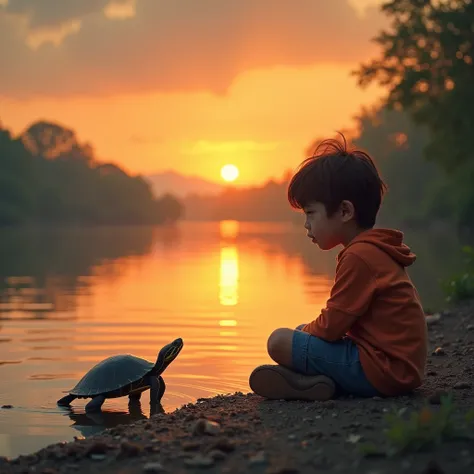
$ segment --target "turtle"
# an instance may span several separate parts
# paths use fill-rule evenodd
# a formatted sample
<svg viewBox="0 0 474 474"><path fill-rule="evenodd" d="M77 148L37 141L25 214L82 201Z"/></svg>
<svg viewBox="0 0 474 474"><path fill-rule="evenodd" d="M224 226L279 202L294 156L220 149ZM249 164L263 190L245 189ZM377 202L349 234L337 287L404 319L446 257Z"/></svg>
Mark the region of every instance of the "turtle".
<svg viewBox="0 0 474 474"><path fill-rule="evenodd" d="M69 393L56 402L61 406L69 406L71 402L77 398L92 398L85 407L86 411L99 411L107 398L116 398L128 395L130 401L140 401L141 393L150 388L150 405L152 406L160 403L166 388L165 383L161 375L167 367L178 355L184 344L182 338L178 338L163 347L159 352L155 363L131 354L122 354L109 357L103 360L90 369L82 378L75 387L63 393Z"/></svg>

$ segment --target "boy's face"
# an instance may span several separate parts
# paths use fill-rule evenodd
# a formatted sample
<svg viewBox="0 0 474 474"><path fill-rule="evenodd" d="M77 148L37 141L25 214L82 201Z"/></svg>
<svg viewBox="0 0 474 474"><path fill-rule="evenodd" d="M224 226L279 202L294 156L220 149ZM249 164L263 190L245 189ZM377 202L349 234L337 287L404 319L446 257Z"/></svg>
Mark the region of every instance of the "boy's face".
<svg viewBox="0 0 474 474"><path fill-rule="evenodd" d="M322 250L329 250L342 243L342 228L343 222L338 212L334 213L329 219L325 207L322 203L316 202L315 203L311 203L304 207L306 218L304 227L307 231L308 237L312 239L312 242L317 244Z"/></svg>

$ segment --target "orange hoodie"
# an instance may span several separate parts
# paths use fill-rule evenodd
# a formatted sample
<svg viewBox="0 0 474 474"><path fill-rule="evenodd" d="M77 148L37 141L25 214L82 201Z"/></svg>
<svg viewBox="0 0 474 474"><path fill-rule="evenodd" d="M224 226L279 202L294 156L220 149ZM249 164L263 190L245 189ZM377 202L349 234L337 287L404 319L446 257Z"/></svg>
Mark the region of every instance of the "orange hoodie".
<svg viewBox="0 0 474 474"><path fill-rule="evenodd" d="M354 239L338 254L335 282L326 306L318 318L304 327L304 331L328 341L335 341L345 336L353 340L358 347L362 366L368 379L377 390L387 396L400 395L420 386L423 380L427 354L427 332L426 319L417 292L408 275L405 268L413 263L416 257L403 242L403 234L397 230L383 229L371 229L360 234Z"/></svg>

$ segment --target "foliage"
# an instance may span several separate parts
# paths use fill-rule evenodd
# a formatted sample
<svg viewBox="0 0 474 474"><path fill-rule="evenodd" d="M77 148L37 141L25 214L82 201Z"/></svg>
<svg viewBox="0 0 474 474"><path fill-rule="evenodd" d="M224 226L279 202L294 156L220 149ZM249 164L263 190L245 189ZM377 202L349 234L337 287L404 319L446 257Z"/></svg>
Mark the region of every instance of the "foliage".
<svg viewBox="0 0 474 474"><path fill-rule="evenodd" d="M441 397L441 405L439 409L435 410L426 405L419 411L412 412L408 418L404 417L406 409L395 411L386 416L387 427L384 432L388 447L385 451L372 444L365 444L360 446L360 450L365 456L384 455L394 455L428 450L444 442L457 439L472 439L471 432L471 426L474 416L474 410L469 411L462 420L456 414L455 406L452 399L452 395Z"/></svg>
<svg viewBox="0 0 474 474"><path fill-rule="evenodd" d="M19 137L13 138L8 131L0 128L0 225L11 225L30 222L80 224L156 224L175 221L183 216L183 205L172 196L165 196L160 199L155 199L148 184L139 176L131 176L115 165L95 161L91 145L79 143L74 132L59 125L46 122L38 122L31 126Z"/></svg>
<svg viewBox="0 0 474 474"><path fill-rule="evenodd" d="M382 49L381 56L362 65L355 73L361 86L376 82L388 89L386 103L388 107L409 112L417 123L426 127L429 133L428 140L424 147L425 155L429 160L441 165L449 178L437 192L437 203L444 214L450 209L455 209L454 217L460 227L474 227L474 222L472 210L474 205L474 189L471 184L474 177L474 104L474 45L473 39L474 11L474 2L458 0L445 1L431 0L389 0L382 5L382 9L391 21L390 29L381 32L375 40Z"/></svg>
<svg viewBox="0 0 474 474"><path fill-rule="evenodd" d="M446 301L454 303L474 298L474 247L466 246L462 250L466 257L465 264L466 266L465 271L442 282L442 286L446 295Z"/></svg>
<svg viewBox="0 0 474 474"><path fill-rule="evenodd" d="M392 225L399 225L436 217L432 210L433 195L437 195L437 191L444 182L444 172L439 166L423 159L422 151L428 140L428 134L426 128L416 125L407 113L391 110L386 107L382 107L362 111L356 119L359 132L353 139L355 145L369 152L375 159L381 175L388 184L389 191L385 196L379 219Z"/></svg>

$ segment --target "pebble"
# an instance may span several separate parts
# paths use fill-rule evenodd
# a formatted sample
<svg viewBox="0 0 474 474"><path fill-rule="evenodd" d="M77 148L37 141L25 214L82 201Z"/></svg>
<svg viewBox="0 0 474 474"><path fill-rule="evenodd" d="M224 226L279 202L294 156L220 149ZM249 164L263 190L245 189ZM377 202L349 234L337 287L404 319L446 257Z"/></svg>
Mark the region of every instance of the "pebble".
<svg viewBox="0 0 474 474"><path fill-rule="evenodd" d="M222 451L217 449L214 449L209 452L208 456L212 459L216 461L225 459L227 454Z"/></svg>
<svg viewBox="0 0 474 474"><path fill-rule="evenodd" d="M348 443L355 444L359 442L362 438L362 436L357 434L350 434L346 440Z"/></svg>
<svg viewBox="0 0 474 474"><path fill-rule="evenodd" d="M134 457L140 455L142 451L142 447L140 445L125 441L120 446L120 454L121 456L130 457Z"/></svg>
<svg viewBox="0 0 474 474"><path fill-rule="evenodd" d="M105 443L99 441L92 444L87 451L87 454L90 455L105 454L108 450L109 446Z"/></svg>
<svg viewBox="0 0 474 474"><path fill-rule="evenodd" d="M235 449L235 444L233 443L229 440L225 438L223 438L216 441L216 442L212 444L211 449L216 450L223 451L221 452L228 453L233 452Z"/></svg>
<svg viewBox="0 0 474 474"><path fill-rule="evenodd" d="M437 356L442 356L446 354L445 350L441 347L437 347L433 352L432 355Z"/></svg>
<svg viewBox="0 0 474 474"><path fill-rule="evenodd" d="M324 408L331 409L336 407L336 402L333 400L329 400L321 403Z"/></svg>
<svg viewBox="0 0 474 474"><path fill-rule="evenodd" d="M197 454L196 456L184 460L185 465L189 467L211 467L214 465L215 461L211 458L207 456L204 456L200 454Z"/></svg>
<svg viewBox="0 0 474 474"><path fill-rule="evenodd" d="M165 470L161 463L157 462L148 462L150 463L146 463L143 467L143 472L151 474L154 473L161 473L165 472Z"/></svg>
<svg viewBox="0 0 474 474"><path fill-rule="evenodd" d="M474 324L470 324L469 325L468 324L466 328L467 330L468 331L474 331Z"/></svg>
<svg viewBox="0 0 474 474"><path fill-rule="evenodd" d="M12 409L13 407L13 406L9 404L4 404L6 405L2 405L1 408L4 409Z"/></svg>
<svg viewBox="0 0 474 474"><path fill-rule="evenodd" d="M104 454L91 454L90 457L92 460L97 461L103 461L106 457L106 455Z"/></svg>
<svg viewBox="0 0 474 474"><path fill-rule="evenodd" d="M259 451L259 452L253 455L249 458L249 463L250 465L263 464L266 462L266 456L264 452L263 451Z"/></svg>
<svg viewBox="0 0 474 474"><path fill-rule="evenodd" d="M182 443L182 447L183 451L196 451L200 449L201 445L201 443L199 442L189 441L191 442L184 442Z"/></svg>
<svg viewBox="0 0 474 474"><path fill-rule="evenodd" d="M426 322L428 326L435 324L441 319L441 315L440 313L436 313L436 314L426 316Z"/></svg>
<svg viewBox="0 0 474 474"><path fill-rule="evenodd" d="M453 386L454 389L467 389L471 388L471 384L469 382L461 381L456 383Z"/></svg>
<svg viewBox="0 0 474 474"><path fill-rule="evenodd" d="M220 425L217 422L205 419L199 419L194 425L193 430L193 434L198 435L207 434L211 435L215 435L219 433L221 429Z"/></svg>

